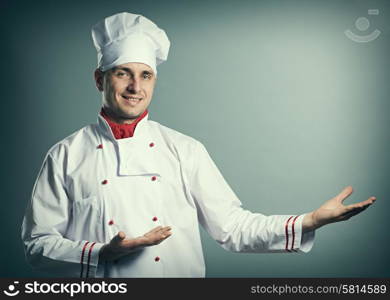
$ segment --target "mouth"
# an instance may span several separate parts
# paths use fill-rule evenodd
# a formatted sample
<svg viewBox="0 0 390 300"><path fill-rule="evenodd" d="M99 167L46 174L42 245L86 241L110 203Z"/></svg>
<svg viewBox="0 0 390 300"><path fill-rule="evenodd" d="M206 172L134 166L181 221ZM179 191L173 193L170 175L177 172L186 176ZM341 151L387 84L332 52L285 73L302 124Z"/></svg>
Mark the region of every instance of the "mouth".
<svg viewBox="0 0 390 300"><path fill-rule="evenodd" d="M122 95L122 98L125 99L126 102L130 104L135 105L139 103L144 98L140 97L137 97L125 95Z"/></svg>

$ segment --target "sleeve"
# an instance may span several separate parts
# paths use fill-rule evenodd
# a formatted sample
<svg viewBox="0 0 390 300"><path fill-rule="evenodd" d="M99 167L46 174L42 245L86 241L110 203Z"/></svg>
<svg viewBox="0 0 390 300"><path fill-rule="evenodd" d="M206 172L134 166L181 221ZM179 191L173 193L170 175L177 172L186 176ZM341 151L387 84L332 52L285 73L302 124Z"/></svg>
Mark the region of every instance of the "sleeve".
<svg viewBox="0 0 390 300"><path fill-rule="evenodd" d="M67 195L64 180L63 172L52 156L48 154L44 161L34 185L31 200L27 205L21 229L21 237L24 245L24 249L27 262L32 266L34 270L46 272L63 277L95 277L98 265L99 251L104 244L86 240L72 240L64 237L69 224L71 209L71 203Z"/></svg>
<svg viewBox="0 0 390 300"><path fill-rule="evenodd" d="M274 215L268 216L258 213L253 213L242 208L242 204L226 182L203 145L197 141L194 152L192 173L190 177L190 186L191 194L195 201L197 207L199 222L210 235L226 250L234 252L259 253L283 253L298 252L305 253L310 251L314 242L314 231L302 233L302 221L305 215Z"/></svg>

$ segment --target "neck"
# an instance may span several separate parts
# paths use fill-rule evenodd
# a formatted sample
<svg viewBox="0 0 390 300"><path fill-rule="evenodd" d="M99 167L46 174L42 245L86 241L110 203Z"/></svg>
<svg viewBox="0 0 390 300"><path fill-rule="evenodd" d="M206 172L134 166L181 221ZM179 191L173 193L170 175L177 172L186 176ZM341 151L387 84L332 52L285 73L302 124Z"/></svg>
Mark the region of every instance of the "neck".
<svg viewBox="0 0 390 300"><path fill-rule="evenodd" d="M103 112L109 119L118 124L131 124L135 122L140 116L136 116L136 117L130 119L124 118L122 118L114 114L109 108L105 107L102 110Z"/></svg>

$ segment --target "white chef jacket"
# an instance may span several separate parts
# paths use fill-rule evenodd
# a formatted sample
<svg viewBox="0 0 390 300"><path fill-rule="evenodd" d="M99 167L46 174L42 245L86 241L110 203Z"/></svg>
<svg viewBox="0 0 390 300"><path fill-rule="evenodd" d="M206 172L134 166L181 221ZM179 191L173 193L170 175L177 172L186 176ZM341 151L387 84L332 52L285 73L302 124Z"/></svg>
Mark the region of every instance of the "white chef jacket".
<svg viewBox="0 0 390 300"><path fill-rule="evenodd" d="M148 114L138 123L133 137L116 140L105 118L99 115L97 123L84 127L55 145L48 151L34 186L31 200L27 206L22 226L22 236L27 261L34 269L51 272L63 277L205 277L205 266L198 223L225 249L234 252L276 252L285 253L310 251L314 242L314 231L302 233L302 220L305 215L276 215L268 216L243 209L242 204L226 182L202 144L197 140L148 119ZM172 227L172 235L158 245L150 246L131 253L113 262L99 262L99 250L120 231L125 232L127 238L134 238L142 235L159 225Z"/></svg>

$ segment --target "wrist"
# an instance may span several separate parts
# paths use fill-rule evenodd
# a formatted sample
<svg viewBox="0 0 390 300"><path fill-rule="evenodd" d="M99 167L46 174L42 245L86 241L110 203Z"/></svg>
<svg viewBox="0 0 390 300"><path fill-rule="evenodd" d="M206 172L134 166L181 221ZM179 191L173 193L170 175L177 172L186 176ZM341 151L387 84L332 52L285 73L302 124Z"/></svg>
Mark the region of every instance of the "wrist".
<svg viewBox="0 0 390 300"><path fill-rule="evenodd" d="M302 223L302 232L304 233L310 231L312 231L318 228L314 220L314 212L310 212L305 215L303 220Z"/></svg>
<svg viewBox="0 0 390 300"><path fill-rule="evenodd" d="M106 261L107 259L107 254L106 252L107 244L106 244L102 246L99 252L99 261Z"/></svg>

